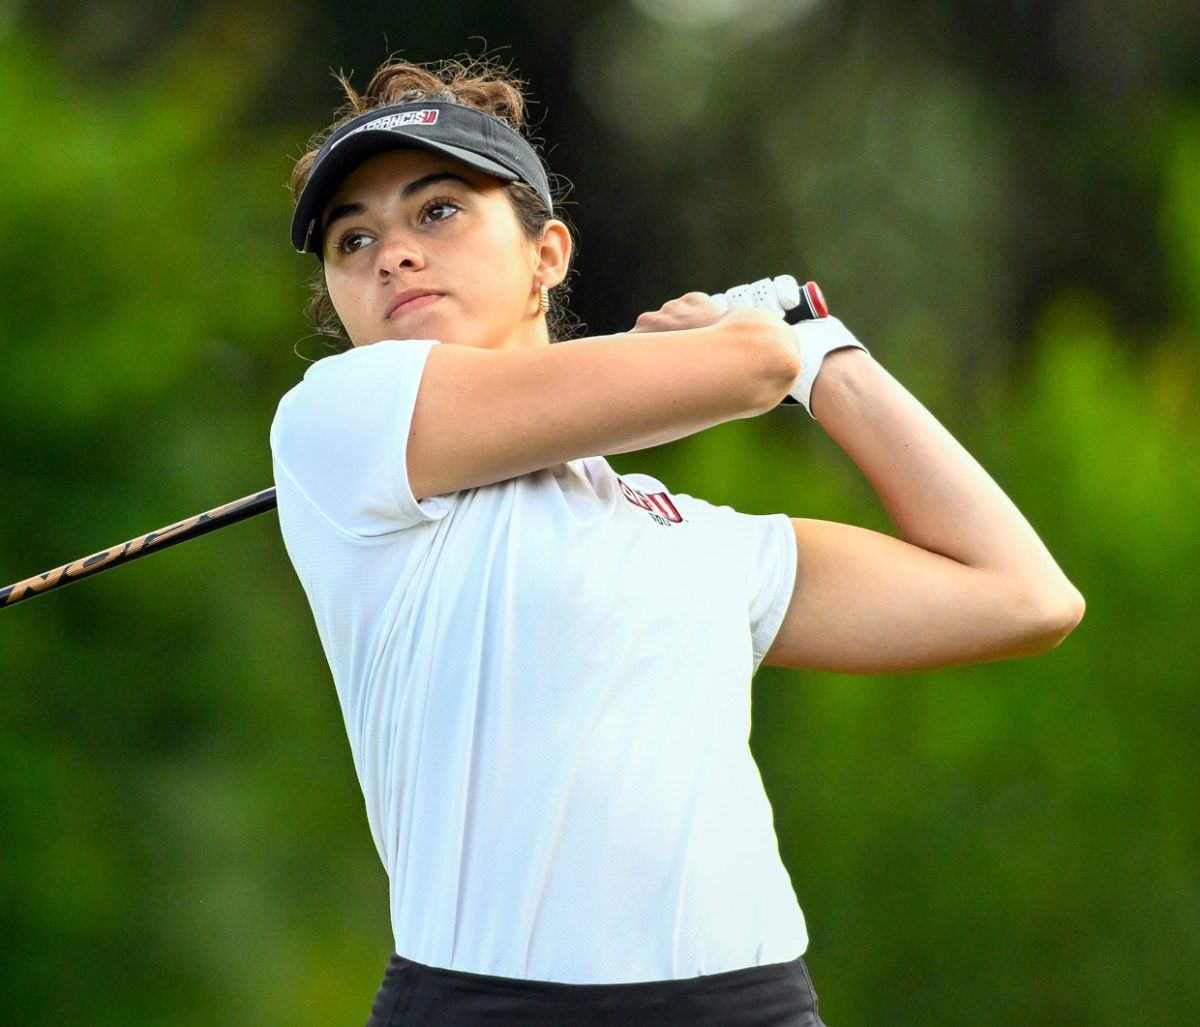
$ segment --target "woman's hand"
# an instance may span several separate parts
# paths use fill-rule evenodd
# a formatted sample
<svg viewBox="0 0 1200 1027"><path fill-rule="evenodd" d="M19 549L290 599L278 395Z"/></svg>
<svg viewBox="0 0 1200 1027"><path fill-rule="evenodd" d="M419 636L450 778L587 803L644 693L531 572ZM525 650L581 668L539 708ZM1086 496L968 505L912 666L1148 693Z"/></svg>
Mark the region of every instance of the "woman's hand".
<svg viewBox="0 0 1200 1027"><path fill-rule="evenodd" d="M655 333L709 327L727 313L727 309L716 303L706 294L701 292L690 292L666 303L656 311L644 313L639 316L631 333Z"/></svg>

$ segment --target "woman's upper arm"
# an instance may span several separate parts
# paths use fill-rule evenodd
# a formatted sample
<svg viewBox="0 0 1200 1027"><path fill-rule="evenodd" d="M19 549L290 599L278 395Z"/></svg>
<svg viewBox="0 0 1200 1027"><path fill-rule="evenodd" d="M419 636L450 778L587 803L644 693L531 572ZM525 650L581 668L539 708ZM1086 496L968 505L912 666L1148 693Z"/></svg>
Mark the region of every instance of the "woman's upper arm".
<svg viewBox="0 0 1200 1027"><path fill-rule="evenodd" d="M857 673L879 673L922 670L1032 654L1051 648L1074 626L1060 621L1057 609L1047 607L1036 591L993 571L981 570L877 532L838 523L793 518L797 549L796 575L791 602L764 662L771 665Z"/></svg>

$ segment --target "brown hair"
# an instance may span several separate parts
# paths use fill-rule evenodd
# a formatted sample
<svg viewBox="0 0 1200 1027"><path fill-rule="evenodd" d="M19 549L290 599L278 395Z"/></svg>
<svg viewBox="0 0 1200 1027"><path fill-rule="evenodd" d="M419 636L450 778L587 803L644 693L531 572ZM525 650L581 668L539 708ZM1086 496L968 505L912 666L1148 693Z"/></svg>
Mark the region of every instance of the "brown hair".
<svg viewBox="0 0 1200 1027"><path fill-rule="evenodd" d="M403 102L428 101L459 103L492 116L528 138L524 82L513 76L507 67L492 59L478 58L463 61L449 60L423 65L395 59L389 60L375 72L360 95L343 72L336 75L347 101L335 114L334 122L311 139L307 151L296 161L289 184L294 201L298 200L322 143L343 123L374 108ZM315 332L331 340L336 351L350 348L350 341L335 310L325 284L323 267L319 267L310 281L312 294L305 310ZM533 189L522 183L506 183L505 188L520 229L532 241L539 241L547 221L556 215ZM551 342L570 338L578 331L578 321L567 308L568 279L550 291L551 303L547 318ZM561 190L550 175L556 201Z"/></svg>

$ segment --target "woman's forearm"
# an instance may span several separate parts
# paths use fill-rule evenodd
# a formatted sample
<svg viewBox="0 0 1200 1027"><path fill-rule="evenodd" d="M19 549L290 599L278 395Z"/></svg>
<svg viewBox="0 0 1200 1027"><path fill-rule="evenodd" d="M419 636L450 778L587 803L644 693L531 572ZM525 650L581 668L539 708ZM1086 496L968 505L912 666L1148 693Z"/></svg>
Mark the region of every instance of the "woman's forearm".
<svg viewBox="0 0 1200 1027"><path fill-rule="evenodd" d="M998 589L1026 597L1052 620L1060 619L1072 626L1082 613L1082 601L1023 515L978 463L914 397L865 352L847 349L831 353L823 364L813 392L813 414L821 425L864 473L905 541L984 573Z"/></svg>

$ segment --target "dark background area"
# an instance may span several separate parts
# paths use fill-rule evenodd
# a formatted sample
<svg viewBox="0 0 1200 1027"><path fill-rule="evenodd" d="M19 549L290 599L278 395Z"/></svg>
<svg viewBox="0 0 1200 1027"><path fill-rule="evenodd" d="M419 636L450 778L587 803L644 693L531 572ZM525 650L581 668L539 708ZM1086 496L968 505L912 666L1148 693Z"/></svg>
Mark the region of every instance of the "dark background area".
<svg viewBox="0 0 1200 1027"><path fill-rule="evenodd" d="M269 485L268 427L277 401L321 350L300 316L310 264L287 247L289 165L340 100L330 70L352 70L359 86L390 52L421 60L498 51L530 81L550 168L570 182L567 211L579 235L573 307L594 333L619 331L670 297L785 272L820 281L835 312L962 439L1021 506L1090 603L1084 625L1057 651L1034 660L887 679L764 671L756 678L753 743L812 940L807 958L830 1025L1189 1024L1197 1021L1200 810L1199 605L1200 12L1178 0L952 3L947 0L633 0L584 4L451 2L424 10L357 4L75 2L0 5L0 115L9 142L0 169L0 281L4 282L0 582L21 578ZM337 1024L362 1022L390 950L385 877L371 844L331 682L309 614L270 514L0 614L0 1020L25 1024ZM803 413L780 411L613 462L719 503L887 527L870 490Z"/></svg>

